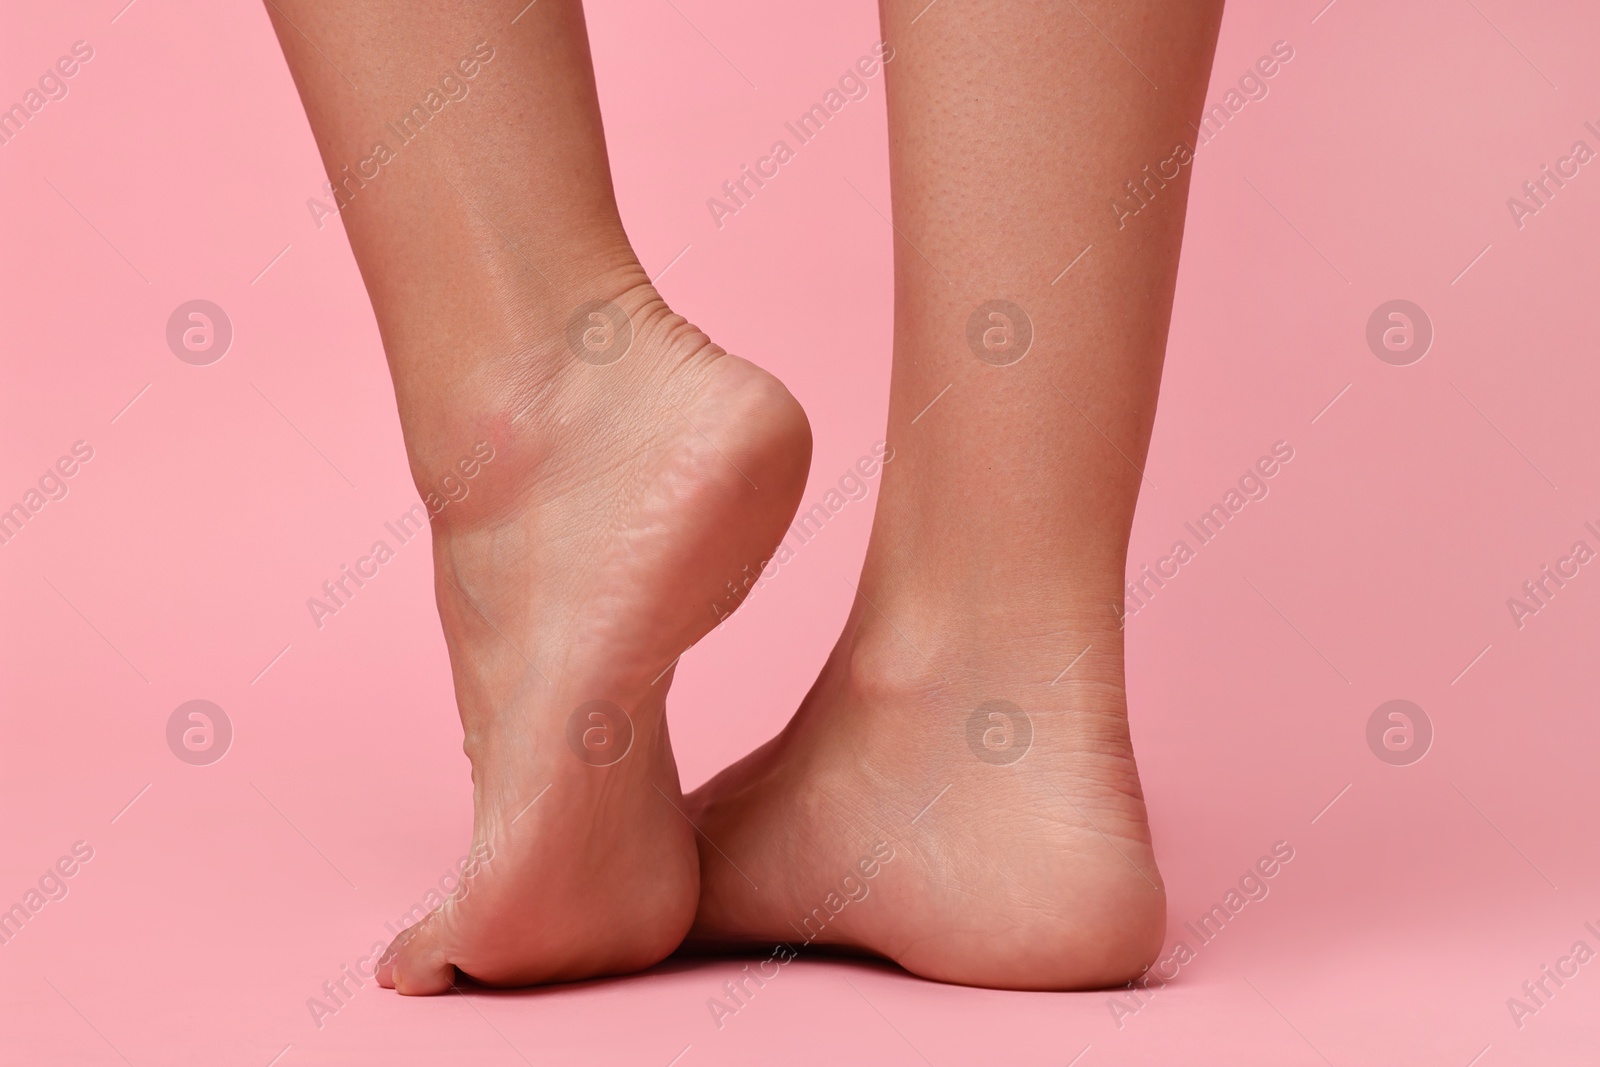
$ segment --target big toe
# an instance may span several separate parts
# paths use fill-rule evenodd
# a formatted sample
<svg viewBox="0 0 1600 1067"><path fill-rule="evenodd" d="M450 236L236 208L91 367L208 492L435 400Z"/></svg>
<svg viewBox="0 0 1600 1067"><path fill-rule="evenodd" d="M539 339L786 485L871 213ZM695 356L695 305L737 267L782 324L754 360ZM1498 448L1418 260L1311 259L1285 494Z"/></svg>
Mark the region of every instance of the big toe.
<svg viewBox="0 0 1600 1067"><path fill-rule="evenodd" d="M455 983L456 969L448 960L438 929L435 913L398 935L380 959L376 978L381 986L394 989L402 995L421 996L435 995L448 991Z"/></svg>

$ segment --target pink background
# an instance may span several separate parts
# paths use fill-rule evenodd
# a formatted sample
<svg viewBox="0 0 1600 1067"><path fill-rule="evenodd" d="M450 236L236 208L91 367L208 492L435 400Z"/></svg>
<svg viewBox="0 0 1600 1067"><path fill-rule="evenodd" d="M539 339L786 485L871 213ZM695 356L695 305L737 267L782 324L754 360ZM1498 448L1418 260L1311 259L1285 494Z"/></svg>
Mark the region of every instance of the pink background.
<svg viewBox="0 0 1600 1067"><path fill-rule="evenodd" d="M79 439L95 456L0 554L0 907L9 906L80 839L95 855L0 953L0 1059L7 1063L304 1065L372 1063L891 1064L1568 1064L1592 1054L1600 965L1587 966L1519 1029L1505 1002L1600 921L1600 871L1593 836L1598 574L1589 566L1519 630L1505 602L1600 520L1592 317L1600 170L1588 166L1519 231L1505 202L1600 120L1599 14L1577 2L1240 0L1227 12L1209 102L1281 39L1296 56L1198 157L1162 405L1129 559L1151 563L1276 440L1291 442L1295 460L1128 625L1132 719L1171 901L1172 941L1279 839L1296 857L1170 987L1118 1027L1106 994L1016 994L940 986L876 965L801 958L719 1031L705 1005L743 961L672 961L643 976L522 992L408 1001L369 984L318 1029L306 1004L464 851L471 799L423 542L411 544L319 632L303 602L414 501L374 322L340 226L317 230L304 204L323 180L313 143L263 10L254 3L97 0L36 7L0 36L0 104L19 98L79 38L96 55L0 154L0 506L10 506ZM881 80L719 232L704 203L877 40L873 4L642 0L592 4L591 26L619 193L636 248L671 302L726 345L779 373L808 408L817 437L809 502L883 434L890 335L890 231L868 204L888 205ZM688 786L776 732L808 686L844 616L872 517L866 502L851 505L734 619L686 657L671 698L672 730ZM1420 303L1437 329L1431 352L1407 368L1380 363L1363 338L1372 309L1395 297ZM172 309L199 296L224 306L236 329L227 357L203 368L175 360L163 336ZM1419 703L1437 734L1422 762L1390 767L1367 749L1367 716L1395 697ZM237 735L222 762L190 767L166 748L172 709L199 697L224 707Z"/></svg>

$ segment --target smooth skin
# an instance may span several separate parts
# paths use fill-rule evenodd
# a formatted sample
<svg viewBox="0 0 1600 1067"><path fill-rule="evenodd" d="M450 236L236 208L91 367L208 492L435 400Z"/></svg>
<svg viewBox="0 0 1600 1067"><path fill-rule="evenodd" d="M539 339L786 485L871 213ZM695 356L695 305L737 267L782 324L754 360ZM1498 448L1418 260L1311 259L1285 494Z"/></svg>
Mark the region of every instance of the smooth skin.
<svg viewBox="0 0 1600 1067"><path fill-rule="evenodd" d="M895 247L895 336L888 437L896 458L886 468L858 597L839 642L799 712L779 736L689 797L704 835L701 903L692 939L711 944L809 941L882 955L927 978L1000 988L1077 989L1119 984L1139 975L1161 949L1166 896L1155 860L1127 724L1121 620L1126 549L1155 410L1179 256L1190 166L1146 192L1150 206L1126 219L1110 203L1136 181L1193 137L1214 50L1222 3L1038 3L1013 0L884 0L883 33L896 52L886 71ZM1032 345L1020 361L999 367L977 356L968 339L972 313L993 298L1015 303L1032 322ZM828 899L852 872L870 894L833 912ZM866 883L859 861L879 841L895 855ZM1026 711L1026 728L983 710L1000 700ZM975 714L991 761L977 756L968 731Z"/></svg>
<svg viewBox="0 0 1600 1067"><path fill-rule="evenodd" d="M887 464L858 601L815 687L784 732L687 798L681 794L663 714L674 663L725 611L728 582L770 555L797 507L810 461L810 431L800 406L770 374L722 350L665 305L639 266L616 212L579 1L269 0L268 6L332 180L371 174L374 143L448 70L468 87L368 179L346 183L342 215L384 338L414 480L426 496L484 439L496 449L467 499L434 516L436 588L475 785L474 847L492 857L449 903L395 940L378 978L408 995L446 992L461 972L487 984L518 985L639 970L678 948L811 943L884 956L928 978L1006 988L1071 989L1135 978L1160 950L1166 910L1127 728L1120 620L1125 553L1159 386L1190 171L1147 189L1148 206L1120 225L1110 199L1194 136L1222 3L1084 5L995 0L883 0L897 296ZM571 738L573 716L598 705L619 708L632 728L631 748L609 766ZM973 314L992 299L1021 308L1033 340L1014 363L1022 318ZM626 354L613 362L616 321L583 310L610 304L626 316ZM469 79L458 63L482 41L492 52ZM834 911L846 875L871 893ZM594 722L602 743L619 728L615 715Z"/></svg>

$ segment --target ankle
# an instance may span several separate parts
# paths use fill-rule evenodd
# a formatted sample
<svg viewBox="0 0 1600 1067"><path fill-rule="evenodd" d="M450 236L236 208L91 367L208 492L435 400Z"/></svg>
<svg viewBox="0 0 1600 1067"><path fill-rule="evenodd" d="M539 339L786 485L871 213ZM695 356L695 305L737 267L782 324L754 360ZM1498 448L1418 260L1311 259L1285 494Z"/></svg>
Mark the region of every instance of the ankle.
<svg viewBox="0 0 1600 1067"><path fill-rule="evenodd" d="M457 496L464 496L477 467L493 464L497 474L515 470L518 484L527 485L574 434L595 440L642 418L659 418L660 397L670 395L668 381L683 369L706 366L724 353L700 331L671 311L632 256L577 286L567 286L559 297L547 291L500 310L491 322L470 324L443 373L437 352L410 376L393 357L400 414L414 481L434 514L459 521L477 508L447 506ZM687 382L672 391L681 393L693 386Z"/></svg>
<svg viewBox="0 0 1600 1067"><path fill-rule="evenodd" d="M1111 611L1095 612L1092 605L1073 610L1040 610L1019 606L998 613L902 595L872 599L877 606L859 601L837 654L849 689L871 706L898 707L962 704L998 697L1022 703L1103 707L1124 714L1123 633Z"/></svg>

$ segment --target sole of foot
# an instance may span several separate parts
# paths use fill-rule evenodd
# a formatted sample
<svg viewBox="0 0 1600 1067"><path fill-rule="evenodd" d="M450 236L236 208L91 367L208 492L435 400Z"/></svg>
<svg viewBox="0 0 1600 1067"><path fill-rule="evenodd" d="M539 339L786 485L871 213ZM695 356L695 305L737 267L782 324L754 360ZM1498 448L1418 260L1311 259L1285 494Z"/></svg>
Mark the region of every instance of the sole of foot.
<svg viewBox="0 0 1600 1067"><path fill-rule="evenodd" d="M672 953L690 927L700 889L695 834L684 807L665 720L665 698L677 658L716 625L742 572L769 557L796 509L810 463L810 430L801 407L772 375L723 351L667 307L647 282L635 280L574 308L514 353L466 373L473 401L458 419L430 412L408 424L404 394L401 415L419 488L471 476L471 490L434 516L435 586L474 783L473 860L453 897L398 937L380 962L378 981L407 995L450 990L460 972L485 985L515 986L637 971ZM455 441L413 429L423 424L473 426ZM472 474L453 459L475 455Z"/></svg>

